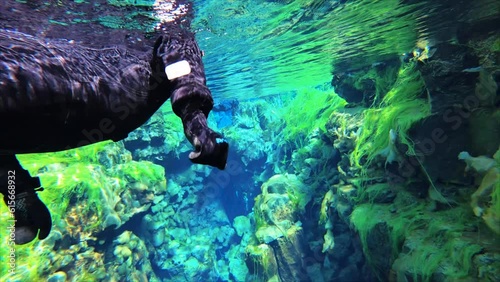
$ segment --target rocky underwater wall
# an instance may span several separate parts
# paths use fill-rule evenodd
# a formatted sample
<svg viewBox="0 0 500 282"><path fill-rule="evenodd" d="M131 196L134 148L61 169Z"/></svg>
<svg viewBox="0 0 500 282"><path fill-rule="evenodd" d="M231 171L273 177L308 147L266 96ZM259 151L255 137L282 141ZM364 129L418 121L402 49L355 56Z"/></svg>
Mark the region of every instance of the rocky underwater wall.
<svg viewBox="0 0 500 282"><path fill-rule="evenodd" d="M268 166L268 175L276 175L265 179L254 207L255 232L246 252L251 281L496 281L500 279L500 178L500 147L499 48L500 40L496 32L479 38L472 37L459 44L443 43L432 46L417 47L409 54L334 75L332 86L350 104L331 113L325 128L314 128L303 140L281 145L275 154L285 161L276 167ZM282 142L282 135L275 139L275 144ZM318 108L317 119L323 113Z"/></svg>

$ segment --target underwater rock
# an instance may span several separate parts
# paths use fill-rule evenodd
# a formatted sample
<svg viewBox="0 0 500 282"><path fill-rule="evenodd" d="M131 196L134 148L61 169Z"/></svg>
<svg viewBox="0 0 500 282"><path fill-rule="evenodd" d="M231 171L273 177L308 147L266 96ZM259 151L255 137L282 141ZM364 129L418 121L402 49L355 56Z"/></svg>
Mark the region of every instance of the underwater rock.
<svg viewBox="0 0 500 282"><path fill-rule="evenodd" d="M277 226L263 226L258 229L255 234L256 238L262 243L268 244L273 241L284 236L285 236L284 231Z"/></svg>
<svg viewBox="0 0 500 282"><path fill-rule="evenodd" d="M105 229L109 227L117 228L117 227L121 226L122 223L119 217L115 214L108 214L104 220L102 224L103 228Z"/></svg>
<svg viewBox="0 0 500 282"><path fill-rule="evenodd" d="M238 256L245 256L245 254L244 250L241 250L240 246L232 246L228 253L229 261L229 269L231 274L237 282L242 282L247 281L246 279L249 272L249 271L244 260L238 259Z"/></svg>
<svg viewBox="0 0 500 282"><path fill-rule="evenodd" d="M297 220L299 212L310 200L312 194L300 195L305 192L304 187L295 175L284 174L286 175L275 175L262 185L262 193L255 198L254 213L256 224L255 236L258 241L247 245L247 256L246 263L249 269L250 276L265 277L269 280L276 276L279 281L308 281L308 276L305 269L302 254L307 248L302 231L301 222ZM296 197L308 197L304 199L296 199ZM250 267L251 263L259 265ZM269 259L270 255L275 259Z"/></svg>
<svg viewBox="0 0 500 282"><path fill-rule="evenodd" d="M43 247L49 249L53 249L56 243L60 242L60 241L63 237L63 236L59 230L53 230L49 235L43 242Z"/></svg>
<svg viewBox="0 0 500 282"><path fill-rule="evenodd" d="M350 83L346 82L347 74L337 74L332 78L331 85L335 88L335 92L341 97L350 103L359 103L363 101L364 96L362 90L356 88ZM370 83L366 83L365 87L369 87L372 93L375 91L374 85ZM369 82L368 80L364 82Z"/></svg>
<svg viewBox="0 0 500 282"><path fill-rule="evenodd" d="M347 203L339 201L335 206L335 208L340 218L347 222L348 222L348 219L352 212L354 207L351 205Z"/></svg>
<svg viewBox="0 0 500 282"><path fill-rule="evenodd" d="M479 61L472 49L464 45L455 45L448 43L437 44L435 54L419 66L419 70L422 75L429 98L433 115L421 123L414 126L411 133L411 137L416 145L415 149L418 154L424 156L420 161L432 181L453 182L467 182L463 177L461 165L455 161L459 152L470 149L475 135L470 138L463 132L470 132L472 126L470 117L472 112L480 108L487 98L484 93L475 92L479 78L479 72L469 72L464 70L480 66ZM404 173L409 174L411 170L419 170L420 165L416 160L406 164Z"/></svg>
<svg viewBox="0 0 500 282"><path fill-rule="evenodd" d="M466 44L471 41L475 42L480 41L484 39L485 35L492 34L496 34L497 28L495 28L496 24L498 21L498 13L491 11L492 15L496 16L483 16L473 19L475 20L460 21L459 26L458 24L456 35L458 40L460 44ZM494 36L493 36L495 38L499 38Z"/></svg>
<svg viewBox="0 0 500 282"><path fill-rule="evenodd" d="M309 265L306 268L308 275L311 279L311 281L320 282L325 282L325 280L323 277L322 268L321 264L317 263L313 263L315 264Z"/></svg>
<svg viewBox="0 0 500 282"><path fill-rule="evenodd" d="M153 200L149 195L163 195L167 187L163 168L148 162L136 162L130 160L130 152L126 151L121 143L105 143L105 142L68 151L53 153L53 156L46 156L38 158L33 156L25 160L25 166L34 170L44 172L38 174L41 179L47 193L43 193L40 197L47 197L51 201L59 201L61 210L52 213L64 220L55 220L55 222L66 224L58 226L63 234L68 233L72 236L79 236L82 232L92 236L110 227L118 228L125 223L134 215L148 209ZM46 161L52 164L59 162L68 164L62 170L54 171L44 169ZM99 161L103 159L101 155L106 155L108 160L113 160L114 165L107 169ZM147 187L147 189L137 189L137 187ZM61 174L67 176L61 178Z"/></svg>
<svg viewBox="0 0 500 282"><path fill-rule="evenodd" d="M490 57L494 43L493 37L480 42L475 42L468 45L456 45L449 43L442 43L436 46L437 50L434 55L419 66L431 104L433 115L414 127L411 136L416 145L416 150L419 155L423 155L422 162L423 166L433 181L468 183L463 176L461 164L456 162L455 158L461 151L468 151L475 155L492 155L498 146L500 118L500 112L495 108L498 103L497 86L493 73L497 67ZM405 167L416 169L421 165L415 161Z"/></svg>
<svg viewBox="0 0 500 282"><path fill-rule="evenodd" d="M495 159L489 158L485 156L476 157L472 157L466 152L460 153L459 158L465 161L467 164L465 171L474 170L481 178L479 187L471 196L471 206L475 215L482 218L488 227L497 234L500 234L500 199L497 197L500 192L500 171L498 158L500 160L500 148L495 154Z"/></svg>
<svg viewBox="0 0 500 282"><path fill-rule="evenodd" d="M276 259L272 250L270 246L266 244L262 244L254 245L252 244L247 246L245 251L246 257L245 262L249 271L249 281L271 281L272 278L276 279L278 275Z"/></svg>
<svg viewBox="0 0 500 282"><path fill-rule="evenodd" d="M228 131L225 136L230 140L231 144L234 144L239 156L241 156L241 161L247 166L252 163L258 163L266 161L266 151L267 147L266 143L262 142L263 138L262 133L262 129L258 128L253 128L251 129L240 129L232 131Z"/></svg>
<svg viewBox="0 0 500 282"><path fill-rule="evenodd" d="M477 265L478 280L482 281L500 281L500 253L496 252L487 252L485 253L481 253L476 255L473 260L475 265Z"/></svg>
<svg viewBox="0 0 500 282"><path fill-rule="evenodd" d="M354 185L348 184L346 185L337 185L336 188L336 193L338 201L341 202L345 203L352 206L357 202L358 190Z"/></svg>
<svg viewBox="0 0 500 282"><path fill-rule="evenodd" d="M456 159L458 154L465 149L470 147L471 142L471 138L464 133L467 129L466 125L468 121L460 119L461 127L455 127L456 123L450 123L450 120L444 119L443 113L434 115L415 125L410 132L410 136L415 144L415 151L419 159L415 158L411 158L401 164L393 174L403 179L411 178L425 170L424 174L428 174L432 181L445 183L449 182L458 183L467 183L470 181L464 176L463 169L464 165Z"/></svg>
<svg viewBox="0 0 500 282"><path fill-rule="evenodd" d="M479 275L477 270L480 265L474 257L481 253L496 254L496 250L488 248L496 240L492 233L482 231L478 234L480 227L471 213L467 204L459 203L446 209L429 211L426 200L418 200L410 192L402 190L391 204L384 204L368 203L357 205L350 217L351 223L358 232L363 251L372 269L381 280L396 281L414 280L423 281L458 281L467 280L476 281ZM485 267L486 275L490 276L493 271Z"/></svg>
<svg viewBox="0 0 500 282"><path fill-rule="evenodd" d="M430 97L431 105L433 113L444 113L446 109L450 109L458 105L467 107L469 105L464 103L470 98L474 98L475 89L479 74L478 72L464 72L463 70L480 66L479 61L472 49L464 45L456 45L448 43L440 43L433 47L437 50L433 56L420 65L419 69L424 79L426 88Z"/></svg>
<svg viewBox="0 0 500 282"><path fill-rule="evenodd" d="M478 189L471 197L472 198L471 205L476 216L481 216L488 227L497 234L500 235L500 206L499 202L500 186L500 169L498 168L492 168L484 177Z"/></svg>
<svg viewBox="0 0 500 282"><path fill-rule="evenodd" d="M364 281L360 272L360 271L356 265L352 264L347 264L345 267L341 268L337 276L336 277L335 281Z"/></svg>
<svg viewBox="0 0 500 282"><path fill-rule="evenodd" d="M145 160L164 165L166 160L179 160L179 154L190 151L190 147L184 136L182 124L181 120L173 113L169 106L163 106L144 124L137 129L129 133L128 137L123 140L125 147L131 151L135 160Z"/></svg>
<svg viewBox="0 0 500 282"><path fill-rule="evenodd" d="M318 128L315 128L306 136L305 145L293 151L291 165L297 178L310 190L309 194L313 195L318 188L325 184L324 183L325 179L333 179L338 175L338 171L331 168L336 166L340 158L339 151L331 146L329 135Z"/></svg>
<svg viewBox="0 0 500 282"><path fill-rule="evenodd" d="M133 281L159 281L152 269L151 263L148 259L149 253L143 241L130 231L125 231L117 237L121 239L115 239L106 252L106 256L110 256L106 263L107 272L105 275L107 281L120 281L124 277L133 277L138 280Z"/></svg>
<svg viewBox="0 0 500 282"><path fill-rule="evenodd" d="M220 279L223 281L229 281L230 279L230 274L229 267L224 259L221 259L214 262L214 273L216 273L218 279Z"/></svg>
<svg viewBox="0 0 500 282"><path fill-rule="evenodd" d="M209 260L209 256L210 246L206 245L195 245L192 250L191 253L192 256L196 258L199 262L204 263L205 263Z"/></svg>
<svg viewBox="0 0 500 282"><path fill-rule="evenodd" d="M153 215L149 214L147 214L143 217L142 222L142 227L146 230L152 233L153 233L163 227L164 227L165 223L154 219Z"/></svg>
<svg viewBox="0 0 500 282"><path fill-rule="evenodd" d="M296 175L292 174L279 174L273 176L261 186L262 191L262 195L266 196L267 195L274 194L278 195L279 194L286 195L289 199L293 200L293 204L300 210L304 208L311 199L313 191L306 186L301 181Z"/></svg>
<svg viewBox="0 0 500 282"><path fill-rule="evenodd" d="M229 225L225 225L215 229L216 239L218 243L225 247L227 247L232 237L235 233L234 229Z"/></svg>
<svg viewBox="0 0 500 282"><path fill-rule="evenodd" d="M156 230L158 231L154 233L152 237L152 241L153 246L157 247L161 246L164 242L165 237L164 233L165 234L163 230Z"/></svg>
<svg viewBox="0 0 500 282"><path fill-rule="evenodd" d="M33 258L43 257L48 262L38 268L37 277L47 277L62 269L67 276L67 281L101 281L120 280L117 272L133 275L145 275L154 281L155 277L150 265L144 243L133 234L123 234L116 238L110 238L114 231L108 229L119 228L125 224L135 215L148 209L154 200L148 196L151 192L159 196L165 193L166 183L163 168L148 162L136 162L131 160L131 153L124 149L122 143L103 142L67 151L20 157L20 162L34 175L38 175L45 190L39 197L46 203L54 203L49 206L54 224L50 236L45 240L36 243L31 253ZM115 251L120 258L109 263L104 263ZM115 265L120 260L124 266ZM22 262L22 255L18 259Z"/></svg>
<svg viewBox="0 0 500 282"><path fill-rule="evenodd" d="M120 245L118 245L115 249L113 253L115 256L120 257L126 258L130 257L132 253L130 249L128 247Z"/></svg>
<svg viewBox="0 0 500 282"><path fill-rule="evenodd" d="M67 277L66 273L62 271L59 271L48 277L47 282L65 282L67 281Z"/></svg>
<svg viewBox="0 0 500 282"><path fill-rule="evenodd" d="M184 271L187 277L189 277L191 281L195 279L195 277L203 277L203 273L207 271L208 271L207 266L200 263L196 258L192 257L188 259L183 263Z"/></svg>
<svg viewBox="0 0 500 282"><path fill-rule="evenodd" d="M242 236L251 232L251 225L250 220L248 217L244 216L239 216L234 218L233 227L235 228L237 235L241 237Z"/></svg>
<svg viewBox="0 0 500 282"><path fill-rule="evenodd" d="M333 233L331 229L327 229L327 231L324 236L324 240L322 252L323 253L332 251L335 246L335 239L333 235Z"/></svg>
<svg viewBox="0 0 500 282"><path fill-rule="evenodd" d="M167 230L167 232L172 238L176 240L183 241L184 239L189 237L189 230L184 228L171 228Z"/></svg>
<svg viewBox="0 0 500 282"><path fill-rule="evenodd" d="M69 255L64 255L61 260L60 262L60 266L61 268L65 268L67 266L71 263L73 263L74 259L73 256Z"/></svg>
<svg viewBox="0 0 500 282"><path fill-rule="evenodd" d="M447 184L449 185L437 184L431 185L428 189L428 199L430 200L429 207L429 211L435 211L447 209L458 205L461 200L461 192L464 188L453 185Z"/></svg>
<svg viewBox="0 0 500 282"><path fill-rule="evenodd" d="M256 197L255 208L254 206L257 225L256 227L257 231L255 233L260 242L268 243L281 237L286 235L287 229L291 227L297 220L297 214L287 194L266 193L266 186L262 185L264 193Z"/></svg>
<svg viewBox="0 0 500 282"><path fill-rule="evenodd" d="M123 232L122 234L118 236L115 240L116 243L121 244L128 244L130 241L131 237L131 232Z"/></svg>
<svg viewBox="0 0 500 282"><path fill-rule="evenodd" d="M337 167L337 170L330 170L337 172L338 177L346 181L348 176L353 176L355 171L357 168L351 165L349 156L356 147L356 143L362 128L362 115L363 108L360 107L356 108L351 108L333 112L330 116L327 123L325 125L326 131L325 136L332 142L336 152L327 158L332 160L329 166L333 167ZM335 179L335 175L329 178L333 180Z"/></svg>
<svg viewBox="0 0 500 282"><path fill-rule="evenodd" d="M473 155L482 155L489 156L494 155L498 149L500 137L500 107L492 107L492 105L500 105L500 91L498 95L495 90L490 90L491 95L497 98L498 101L488 101L484 107L478 108L470 112L470 116L468 119L468 123L467 132L471 139L470 147L466 148L464 146L463 150L466 150ZM476 93L483 93L488 90L476 89ZM500 70L499 72L499 79L500 77Z"/></svg>
<svg viewBox="0 0 500 282"><path fill-rule="evenodd" d="M349 103L357 104L361 104L366 107L371 106L377 99L381 99L381 95L385 94L390 88L395 81L397 76L397 69L399 68L400 62L399 58L394 57L384 61L372 63L371 65L353 70L345 71L346 67L337 67L340 71L335 72L332 79L331 84L335 89L335 92Z"/></svg>
<svg viewBox="0 0 500 282"><path fill-rule="evenodd" d="M332 236L335 236L335 243L333 247L329 249L329 255L334 261L342 263L345 258L347 258L351 255L353 254L352 241L352 235L350 232L346 232L334 235L332 230Z"/></svg>
<svg viewBox="0 0 500 282"><path fill-rule="evenodd" d="M169 255L174 256L178 254L181 249L181 244L179 241L175 240L169 240L164 248L164 252L165 250Z"/></svg>
<svg viewBox="0 0 500 282"><path fill-rule="evenodd" d="M471 258L482 251L481 247L474 243L474 239L465 237L457 238L453 241L441 242L437 242L437 238L429 240L424 239L428 236L424 230L414 233L406 237L401 251L392 266L391 274L397 281L419 277L415 279L422 281L448 281L453 280L458 281L460 277L474 277L474 271L471 271ZM459 261L462 257L467 261ZM440 243L440 246L434 247Z"/></svg>
<svg viewBox="0 0 500 282"><path fill-rule="evenodd" d="M223 133L232 145L232 149L236 150L237 153L243 163L247 166L252 163L264 164L270 154L273 150L272 146L277 146L265 135L266 131L262 126L266 125L268 120L268 114L264 114L270 106L263 101L252 101L252 102L238 103L238 110L234 117L232 126L223 129Z"/></svg>
<svg viewBox="0 0 500 282"><path fill-rule="evenodd" d="M300 228L293 228L288 230L286 236L272 241L268 244L253 245L249 245L246 250L247 257L246 262L250 275L250 278L255 277L255 280L250 281L271 281L292 281L311 281L304 266L303 255L305 250L303 234Z"/></svg>
<svg viewBox="0 0 500 282"><path fill-rule="evenodd" d="M338 150L342 154L346 154L350 152L354 149L356 140L359 134L361 123L360 124L361 118L358 116L361 112L361 108L356 112L351 113L336 111L331 114L325 126L327 131L326 134L329 139L333 141L333 147Z"/></svg>
<svg viewBox="0 0 500 282"><path fill-rule="evenodd" d="M286 237L278 238L277 240L273 241L268 244L271 248L276 260L277 268L278 266L277 272L281 281L311 281L304 266L303 255L306 250L304 245L304 241L302 229L298 228L290 229Z"/></svg>
<svg viewBox="0 0 500 282"><path fill-rule="evenodd" d="M323 197L319 213L320 214L319 219L319 224L324 224L325 229L328 229L332 227L332 224L330 220L332 212L334 211L334 206L336 202L336 195L335 195L333 190L330 189Z"/></svg>
<svg viewBox="0 0 500 282"><path fill-rule="evenodd" d="M390 269L392 264L392 257L387 255L392 253L392 244L397 244L397 242L391 236L392 228L384 222L378 222L370 228L366 236L364 248L366 248L365 252L369 252L371 254L382 254L370 256L369 262L371 267L375 269Z"/></svg>
<svg viewBox="0 0 500 282"><path fill-rule="evenodd" d="M398 189L392 186L388 183L380 183L371 185L364 187L362 192L360 196L359 196L361 200L366 201L373 203L389 203L393 202L396 196L395 189ZM395 186L397 185L392 185Z"/></svg>
<svg viewBox="0 0 500 282"><path fill-rule="evenodd" d="M216 281L230 276L229 264L232 259L233 266L243 263L245 256L237 255L230 258L226 255L219 255L226 252L234 243L236 232L232 226L220 202L211 198L203 197L204 189L203 181L210 172L203 169L197 170L188 170L173 176L169 183L168 193L162 198L155 198L151 211L142 220L142 235L150 252L151 261L162 277L168 277L172 281L198 280L207 281Z"/></svg>

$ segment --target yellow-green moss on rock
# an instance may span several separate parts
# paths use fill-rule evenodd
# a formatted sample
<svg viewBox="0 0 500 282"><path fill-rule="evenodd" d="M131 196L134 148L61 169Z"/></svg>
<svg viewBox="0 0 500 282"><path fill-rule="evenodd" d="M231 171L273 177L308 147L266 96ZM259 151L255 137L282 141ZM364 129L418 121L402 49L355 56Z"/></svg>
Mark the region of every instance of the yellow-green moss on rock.
<svg viewBox="0 0 500 282"><path fill-rule="evenodd" d="M132 263L123 267L118 266L113 270L107 269L112 266L104 265L104 252L95 250L86 243L94 241L99 233L107 228L117 228L129 220L132 216L149 208L153 202L154 197L166 193L166 182L163 168L148 162L132 162L131 154L119 143L104 142L76 149L53 153L18 155L21 164L34 176L39 176L45 190L37 194L50 210L53 221L52 231L46 239L15 247L17 268L16 275L8 278L14 281L40 281L53 275L63 267L68 281L109 281L112 273L118 272L122 274L135 276L134 270L143 267ZM132 246L123 246L117 253L124 257L131 257L134 251ZM7 224L9 215L1 204L0 222ZM7 250L7 237L1 236L5 241L0 250L2 256ZM0 263L0 273L7 274L7 265ZM0 276L0 280L4 281L8 276ZM76 259L77 263L71 262Z"/></svg>

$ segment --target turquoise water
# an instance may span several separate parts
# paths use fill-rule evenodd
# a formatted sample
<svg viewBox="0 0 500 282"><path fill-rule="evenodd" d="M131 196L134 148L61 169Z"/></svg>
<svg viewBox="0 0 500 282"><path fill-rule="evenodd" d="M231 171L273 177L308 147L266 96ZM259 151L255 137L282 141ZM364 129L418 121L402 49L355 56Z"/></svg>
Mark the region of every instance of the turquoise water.
<svg viewBox="0 0 500 282"><path fill-rule="evenodd" d="M132 0L18 1L11 0L0 3L0 29L27 33L42 41L100 50L113 46L137 56L150 55L160 20L174 21L194 33L204 55L205 75L215 103L208 119L210 127L223 134L230 147L226 170L190 163L188 156L193 147L185 137L182 124L167 101L148 121L118 142L107 141L70 150L40 154L18 154L17 159L32 176L38 176L45 190L37 193L51 212L53 225L49 237L11 248L8 231L10 215L4 204L0 205L0 281L315 281L361 282L371 281L500 281L500 99L499 90L500 66L500 3L496 0L465 1L363 0L209 0L175 1ZM104 60L105 50L93 60ZM113 76L112 71L92 77Z"/></svg>
<svg viewBox="0 0 500 282"><path fill-rule="evenodd" d="M207 50L206 65L212 71L208 73L208 80L216 96L241 98L266 96L306 86L315 86L320 82L329 82L332 71L340 72L360 68L412 50L418 42L422 46L436 44L443 41L456 40L456 31L459 25L473 20L479 14L487 19L498 12L498 3L494 1L471 2L465 1L322 1L228 1L221 5L221 1L195 1L194 5L196 13L193 28L196 32L200 45Z"/></svg>

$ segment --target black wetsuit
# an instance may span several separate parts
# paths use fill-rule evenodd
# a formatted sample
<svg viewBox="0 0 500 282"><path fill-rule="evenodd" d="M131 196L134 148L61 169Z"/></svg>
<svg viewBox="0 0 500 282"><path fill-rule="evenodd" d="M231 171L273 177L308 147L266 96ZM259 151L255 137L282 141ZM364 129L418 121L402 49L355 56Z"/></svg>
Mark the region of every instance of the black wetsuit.
<svg viewBox="0 0 500 282"><path fill-rule="evenodd" d="M0 35L0 193L7 195L8 170L17 170L17 195L27 191L34 194L33 189L40 186L37 178L32 178L17 162L14 154L58 151L82 146L105 140L119 141L150 118L167 99L171 98L173 111L181 118L186 136L196 149L189 155L192 162L211 165L223 170L227 159L228 145L220 135L209 128L206 119L213 106L211 94L206 84L201 52L192 33L179 29L159 36L149 54L139 54L120 48L95 49L82 47L68 42L43 40L23 33L1 30ZM168 80L164 67L180 61L187 61L191 70L188 74Z"/></svg>
<svg viewBox="0 0 500 282"><path fill-rule="evenodd" d="M104 140L118 141L126 137L128 133L140 126L171 96L174 112L181 117L183 108L190 106L202 110L207 116L213 105L210 92L206 86L200 50L191 34L182 31L158 38L152 53L138 55L121 48L94 49L75 46L74 44L41 40L19 32L0 31L0 137L0 154L11 154L56 151L72 148ZM184 77L169 82L164 72L166 62L172 63L183 59L188 60L193 72Z"/></svg>

